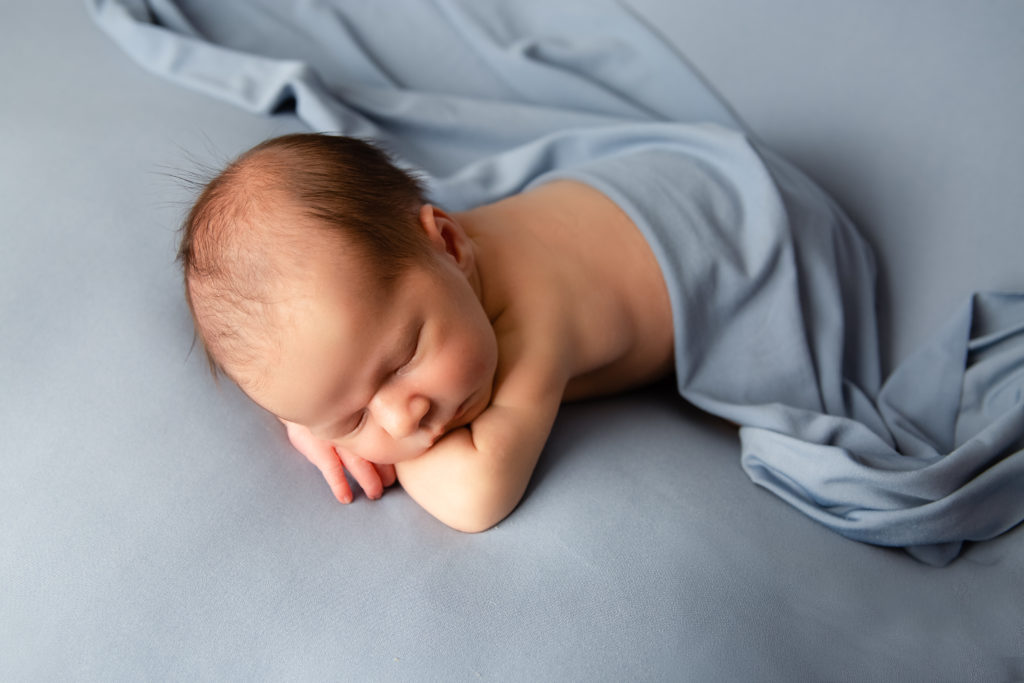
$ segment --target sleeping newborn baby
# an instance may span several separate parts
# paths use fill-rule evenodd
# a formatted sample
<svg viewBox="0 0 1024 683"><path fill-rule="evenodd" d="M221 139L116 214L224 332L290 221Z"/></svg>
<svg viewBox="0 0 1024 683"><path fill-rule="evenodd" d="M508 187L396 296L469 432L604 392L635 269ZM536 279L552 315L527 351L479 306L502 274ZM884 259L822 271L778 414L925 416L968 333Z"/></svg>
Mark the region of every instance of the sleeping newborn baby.
<svg viewBox="0 0 1024 683"><path fill-rule="evenodd" d="M425 201L418 180L393 165L385 154L364 141L337 136L298 134L270 140L243 154L207 186L186 219L180 251L188 298L197 332L213 368L231 378L250 398L285 423L291 443L321 470L340 502L351 500L345 467L372 498L396 479L421 506L444 523L463 531L484 531L508 515L522 497L562 401L614 392L651 382L672 370L672 315L665 283L650 247L630 219L604 194L578 181L553 180L494 203L452 214Z"/></svg>
<svg viewBox="0 0 1024 683"><path fill-rule="evenodd" d="M449 204L478 200L476 207L452 213L427 201L419 183L368 142L309 133L270 140L242 155L204 189L186 220L180 252L194 322L213 369L230 377L250 398L285 422L291 443L321 470L339 501L352 500L346 469L372 499L397 480L428 512L460 531L483 531L507 516L521 498L563 401L622 391L674 373L681 397L740 426L741 461L748 476L810 517L852 539L913 548L915 556L940 565L955 555L962 541L990 538L1020 522L1024 514L1018 483L1024 466L1021 387L1024 352L1024 296L981 294L940 334L881 382L874 295L874 259L867 245L831 199L797 169L738 132L710 126L665 123L624 125L562 132L488 159L431 189Z"/></svg>

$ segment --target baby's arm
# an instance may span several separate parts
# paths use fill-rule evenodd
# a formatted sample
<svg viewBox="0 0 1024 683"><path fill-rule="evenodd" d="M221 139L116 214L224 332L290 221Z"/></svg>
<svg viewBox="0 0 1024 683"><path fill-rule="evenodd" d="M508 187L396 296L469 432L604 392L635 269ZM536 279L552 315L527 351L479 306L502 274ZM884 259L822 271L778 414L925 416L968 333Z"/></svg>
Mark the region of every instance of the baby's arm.
<svg viewBox="0 0 1024 683"><path fill-rule="evenodd" d="M445 524L461 531L474 532L484 531L499 522L515 508L524 493L537 461L549 435L563 396L566 380L561 377L561 364L550 362L538 364L515 363L504 378L499 378L491 405L469 426L453 430L422 455L396 465L396 471L401 485L417 503Z"/></svg>

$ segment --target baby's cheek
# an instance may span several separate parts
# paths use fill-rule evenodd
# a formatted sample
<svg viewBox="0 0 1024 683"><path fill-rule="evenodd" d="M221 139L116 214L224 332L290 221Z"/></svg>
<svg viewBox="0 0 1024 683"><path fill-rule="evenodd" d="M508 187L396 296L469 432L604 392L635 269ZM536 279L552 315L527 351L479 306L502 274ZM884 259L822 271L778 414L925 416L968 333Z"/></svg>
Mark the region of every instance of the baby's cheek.
<svg viewBox="0 0 1024 683"><path fill-rule="evenodd" d="M489 326L486 330L482 330L477 334L467 338L462 346L458 357L461 368L466 372L477 376L489 372L493 372L497 362L497 343L492 330Z"/></svg>
<svg viewBox="0 0 1024 683"><path fill-rule="evenodd" d="M489 335L482 339L478 349L477 360L478 366L476 370L478 375L493 379L497 369L499 358L497 341L493 333L493 329L488 328Z"/></svg>

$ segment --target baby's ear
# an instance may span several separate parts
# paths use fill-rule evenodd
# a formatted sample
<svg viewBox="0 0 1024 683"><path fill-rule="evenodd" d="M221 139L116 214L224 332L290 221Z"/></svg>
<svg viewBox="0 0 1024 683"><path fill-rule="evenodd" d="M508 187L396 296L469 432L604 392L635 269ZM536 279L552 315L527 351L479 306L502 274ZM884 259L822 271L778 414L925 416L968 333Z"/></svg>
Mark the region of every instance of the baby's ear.
<svg viewBox="0 0 1024 683"><path fill-rule="evenodd" d="M433 247L453 260L460 270L467 274L475 268L474 253L471 247L471 242L463 226L453 217L438 207L425 203L420 210L419 218L421 226Z"/></svg>

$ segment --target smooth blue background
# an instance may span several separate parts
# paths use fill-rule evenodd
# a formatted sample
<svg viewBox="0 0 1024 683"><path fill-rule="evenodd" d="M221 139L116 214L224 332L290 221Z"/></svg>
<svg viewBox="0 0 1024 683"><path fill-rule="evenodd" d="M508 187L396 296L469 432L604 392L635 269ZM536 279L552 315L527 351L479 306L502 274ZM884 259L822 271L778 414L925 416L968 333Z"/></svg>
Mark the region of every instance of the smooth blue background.
<svg viewBox="0 0 1024 683"><path fill-rule="evenodd" d="M949 569L931 570L898 553L844 541L750 484L739 468L735 431L684 406L667 387L564 409L525 503L511 518L483 536L460 536L425 517L401 491L344 508L335 504L316 472L289 449L277 425L227 386L213 386L198 354L189 354L191 334L173 260L174 230L189 194L169 177L201 160L214 165L267 136L300 128L286 117L265 120L165 83L140 70L92 26L77 0L5 6L0 27L0 81L3 85L0 190L0 566L0 675L7 679L269 678L423 680L540 679L1001 680L1024 676L1024 553L1020 529L968 552ZM630 4L681 48L757 133L823 184L849 211L875 246L882 267L883 347L889 366L918 345L974 289L1019 289L1021 276L1024 89L1024 12L1016 2L764 3L635 0Z"/></svg>

